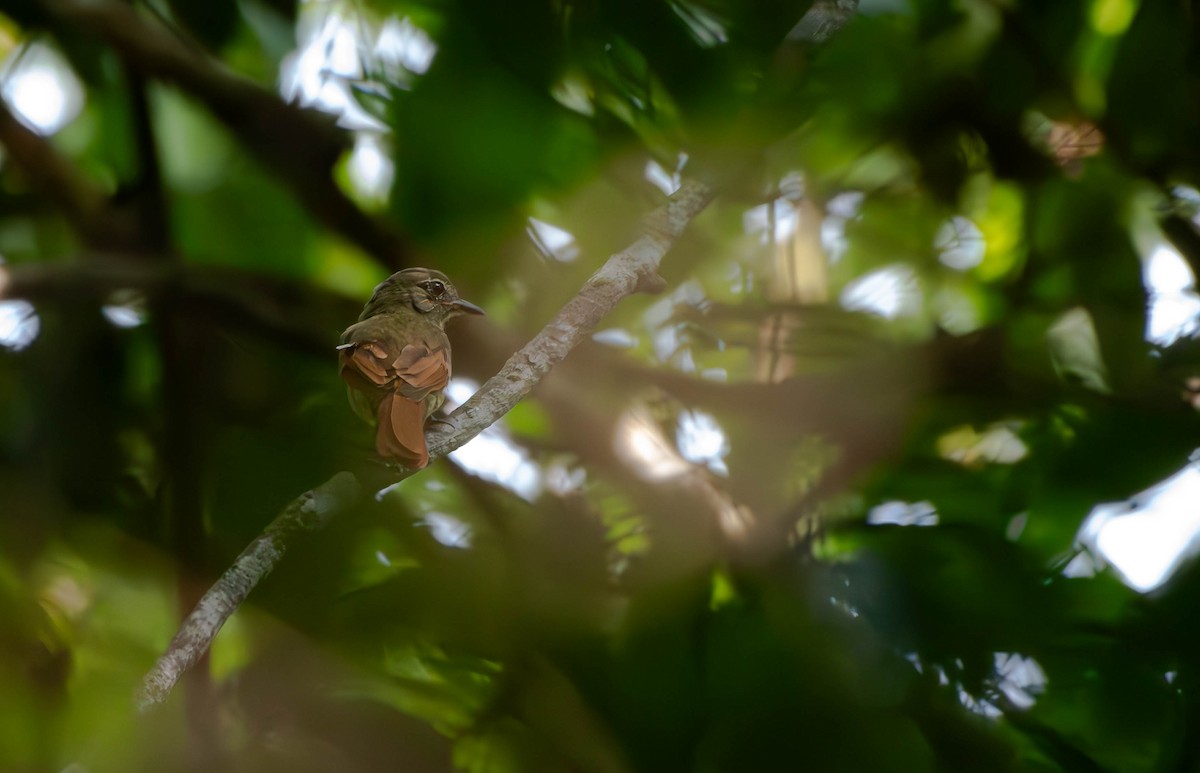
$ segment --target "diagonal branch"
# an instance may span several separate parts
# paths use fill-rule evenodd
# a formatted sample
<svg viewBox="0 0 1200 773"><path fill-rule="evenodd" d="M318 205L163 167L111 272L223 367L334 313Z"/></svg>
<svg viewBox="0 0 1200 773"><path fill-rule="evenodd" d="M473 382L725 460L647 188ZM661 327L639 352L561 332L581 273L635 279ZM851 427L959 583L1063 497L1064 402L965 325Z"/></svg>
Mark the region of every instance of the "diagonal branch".
<svg viewBox="0 0 1200 773"><path fill-rule="evenodd" d="M805 14L788 35L787 39L816 44L827 42L854 16L858 8L859 0L815 0Z"/></svg>
<svg viewBox="0 0 1200 773"><path fill-rule="evenodd" d="M266 576L283 557L292 539L300 533L321 530L331 518L357 503L362 498L362 487L351 473L339 472L326 482L294 499L269 526L245 548L232 565L204 595L181 625L166 651L144 679L137 700L140 710L164 701L176 683L206 652L219 629L262 578Z"/></svg>
<svg viewBox="0 0 1200 773"><path fill-rule="evenodd" d="M543 330L509 358L508 362L471 398L449 416L446 426L435 425L427 435L430 458L442 457L461 446L513 408L554 366L563 360L622 299L637 292L658 292L666 285L657 272L662 259L694 217L704 209L715 195L707 185L687 180L665 203L645 218L642 235L626 249L610 257ZM297 498L244 550L188 615L165 653L145 677L136 700L143 711L165 701L178 679L202 657L223 625L253 589L281 561L291 543L302 534L322 530L330 520L360 503L368 489L349 472L339 472L326 482ZM414 471L404 471L389 482L408 477Z"/></svg>
<svg viewBox="0 0 1200 773"><path fill-rule="evenodd" d="M449 417L450 429L435 428L431 433L429 448L431 456L442 456L465 443L513 408L551 368L563 360L622 299L636 292L659 292L666 284L656 273L662 258L682 233L685 227L713 198L713 190L701 183L686 180L666 203L644 219L643 233L633 244L610 258L542 331L510 358L497 374L487 381L476 394Z"/></svg>

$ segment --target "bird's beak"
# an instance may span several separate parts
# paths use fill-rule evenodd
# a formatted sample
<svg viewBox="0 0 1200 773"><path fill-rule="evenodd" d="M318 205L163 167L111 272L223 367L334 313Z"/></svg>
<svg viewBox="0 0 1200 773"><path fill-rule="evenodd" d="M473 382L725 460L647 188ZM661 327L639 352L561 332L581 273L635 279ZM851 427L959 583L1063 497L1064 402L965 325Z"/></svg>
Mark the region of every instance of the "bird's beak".
<svg viewBox="0 0 1200 773"><path fill-rule="evenodd" d="M484 310L478 306L470 302L463 299L458 299L453 302L453 305L463 312L466 313L480 315L485 315Z"/></svg>

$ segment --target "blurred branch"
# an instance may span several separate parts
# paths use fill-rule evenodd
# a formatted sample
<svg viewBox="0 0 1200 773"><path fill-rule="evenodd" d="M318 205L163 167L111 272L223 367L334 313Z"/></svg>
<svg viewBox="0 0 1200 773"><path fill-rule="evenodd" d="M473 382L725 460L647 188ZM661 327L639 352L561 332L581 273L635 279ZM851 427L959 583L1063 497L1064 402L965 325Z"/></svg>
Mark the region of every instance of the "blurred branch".
<svg viewBox="0 0 1200 773"><path fill-rule="evenodd" d="M286 184L303 206L329 227L388 267L398 268L408 264L412 250L402 235L360 209L338 187L329 172L346 148L345 133L335 127L333 118L283 102L277 95L194 51L161 26L144 19L129 5L115 2L72 0L46 0L46 6L56 15L103 37L132 67L147 76L173 83L201 102L239 138L243 145Z"/></svg>
<svg viewBox="0 0 1200 773"><path fill-rule="evenodd" d="M120 231L119 221L113 217L107 196L82 174L45 138L23 124L14 114L1 96L0 99L0 142L8 151L8 155L22 171L33 186L47 196L62 212L68 222L84 242L96 248L122 248L130 243L130 235Z"/></svg>
<svg viewBox="0 0 1200 773"><path fill-rule="evenodd" d="M103 302L115 291L133 289L150 299L171 292L182 306L215 312L208 317L234 329L239 329L316 356L325 357L336 338L336 321L355 316L362 305L335 293L277 277L221 267L192 264L166 265L162 262L138 260L133 256L90 254L75 262L19 264L0 266L0 298L21 298L36 302L71 302L79 298Z"/></svg>
<svg viewBox="0 0 1200 773"><path fill-rule="evenodd" d="M364 491L352 473L339 472L323 484L303 494L288 505L263 533L250 543L218 580L204 595L182 624L165 653L146 676L137 699L139 709L144 710L165 700L180 677L204 655L220 628L262 578L266 576L283 557L292 541L299 533L321 530L329 520L359 501Z"/></svg>
<svg viewBox="0 0 1200 773"><path fill-rule="evenodd" d="M626 249L611 256L543 330L509 358L506 364L480 390L450 415L444 424L435 424L426 435L431 460L459 448L514 407L556 365L624 298L638 292L660 292L666 285L657 272L662 259L694 217L705 208L715 195L708 186L687 180L666 203L645 217L641 236ZM321 530L331 519L361 500L364 487L351 472L339 472L326 482L297 498L248 546L188 615L166 652L145 677L136 702L143 712L165 700L180 677L203 656L223 624L253 589L278 564L297 535ZM402 470L390 479L393 483L413 475L414 471Z"/></svg>
<svg viewBox="0 0 1200 773"><path fill-rule="evenodd" d="M132 123L132 131L138 160L137 201L140 229L145 245L165 258L171 257L170 219L167 199L149 99L147 79L141 72L127 65L125 69L128 83Z"/></svg>
<svg viewBox="0 0 1200 773"><path fill-rule="evenodd" d="M809 9L787 36L791 40L813 43L822 43L828 40L851 20L858 8L859 0L815 0Z"/></svg>

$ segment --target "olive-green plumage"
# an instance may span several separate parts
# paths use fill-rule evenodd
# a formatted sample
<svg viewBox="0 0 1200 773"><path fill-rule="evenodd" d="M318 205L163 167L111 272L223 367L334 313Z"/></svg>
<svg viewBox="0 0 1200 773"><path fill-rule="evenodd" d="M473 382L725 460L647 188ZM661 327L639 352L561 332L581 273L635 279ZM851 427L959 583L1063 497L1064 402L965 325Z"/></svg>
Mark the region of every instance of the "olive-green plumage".
<svg viewBox="0 0 1200 773"><path fill-rule="evenodd" d="M347 384L350 406L361 418L376 425L376 451L384 458L418 470L428 464L428 455L424 435L424 423L444 402L443 391L451 375L450 344L443 327L448 319L463 314L483 314L480 308L458 297L457 291L445 275L432 269L415 268L398 271L378 286L357 321L343 332L339 349L340 375Z"/></svg>

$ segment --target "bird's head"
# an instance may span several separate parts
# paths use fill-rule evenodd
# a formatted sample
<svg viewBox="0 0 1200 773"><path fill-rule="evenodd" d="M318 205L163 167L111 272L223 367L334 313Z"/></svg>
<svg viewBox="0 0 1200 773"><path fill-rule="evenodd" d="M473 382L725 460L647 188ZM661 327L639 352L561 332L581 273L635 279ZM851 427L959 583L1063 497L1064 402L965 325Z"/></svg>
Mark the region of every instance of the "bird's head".
<svg viewBox="0 0 1200 773"><path fill-rule="evenodd" d="M443 272L425 268L408 268L395 273L378 286L359 317L360 321L382 314L401 313L412 310L441 326L449 318L463 314L485 314L481 308L459 297L456 289Z"/></svg>

